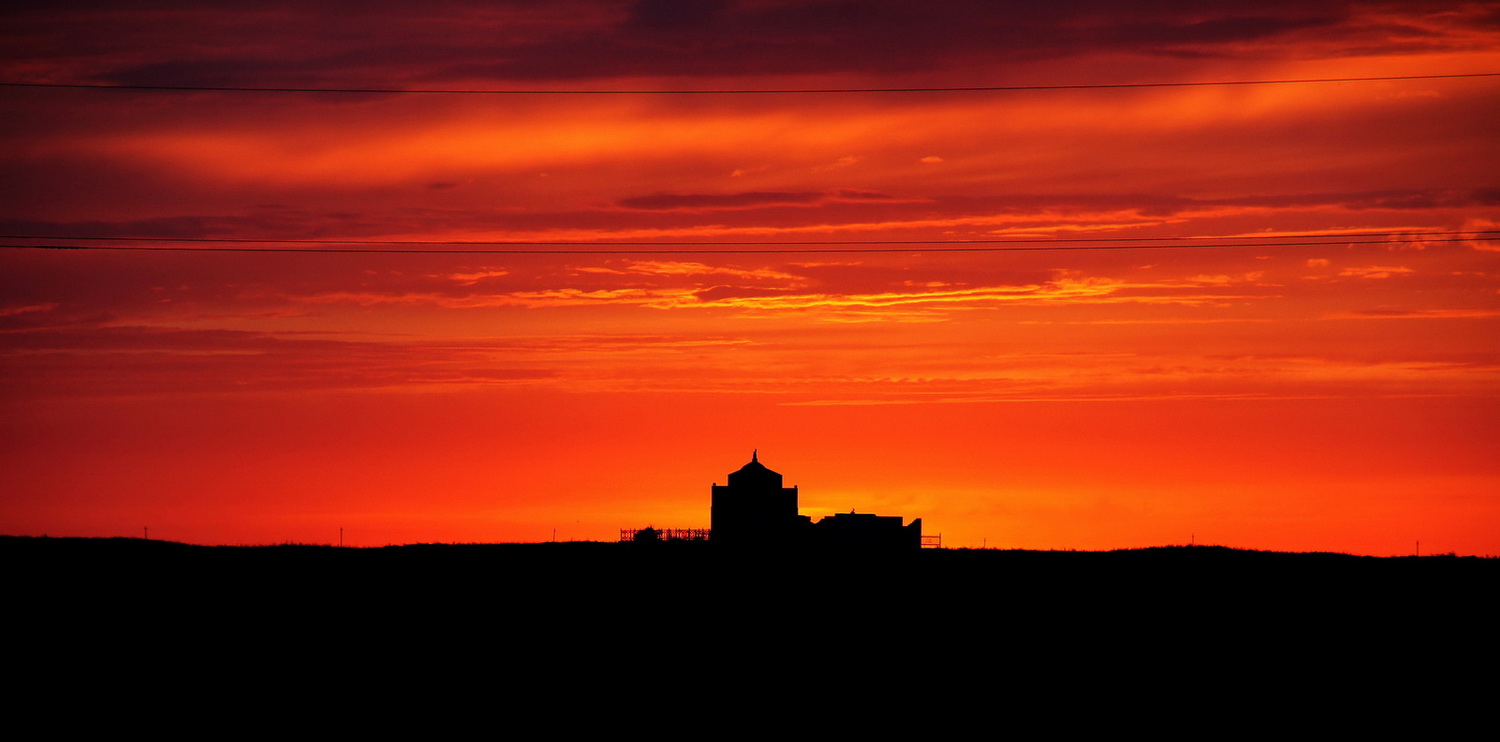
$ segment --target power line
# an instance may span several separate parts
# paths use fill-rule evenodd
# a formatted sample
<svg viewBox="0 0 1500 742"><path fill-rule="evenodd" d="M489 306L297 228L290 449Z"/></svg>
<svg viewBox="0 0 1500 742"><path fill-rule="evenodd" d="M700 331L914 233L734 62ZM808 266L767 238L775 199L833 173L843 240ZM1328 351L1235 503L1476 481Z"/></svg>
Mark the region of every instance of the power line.
<svg viewBox="0 0 1500 742"><path fill-rule="evenodd" d="M107 83L0 82L0 87L24 88L86 89L174 92L218 92L372 94L567 96L572 95L734 95L912 93L1004 92L1195 87L1315 84L1500 77L1500 72L1418 75L1284 79L1068 84L927 87L760 88L756 89L582 89L578 90L525 88L507 89L483 88L368 88L182 85L158 85Z"/></svg>
<svg viewBox="0 0 1500 742"><path fill-rule="evenodd" d="M538 245L595 245L601 249L515 248L470 249L350 248L322 247L244 247L212 246L208 247L40 244L36 245L0 245L0 249L19 250L48 250L203 253L273 253L483 255L495 254L538 255L789 254L954 253L1073 251L1168 250L1337 246L1373 244L1389 245L1391 241L1383 240L1327 240L1292 242L1260 242L1176 244L1091 244L1067 246L1045 245L1007 245L942 242L864 242L834 243L842 245L887 245L880 247L833 247L823 243L516 243ZM621 249L614 247L621 244L644 245L715 244L718 248L662 249L639 247ZM1423 239L1427 242L1457 242L1474 240L1476 236ZM746 245L765 245L790 244L825 245L809 247L742 247ZM938 245L920 249L919 244Z"/></svg>
<svg viewBox="0 0 1500 742"><path fill-rule="evenodd" d="M546 246L741 246L936 245L1070 243L1171 242L1241 239L1245 236L1187 236L1055 238L969 238L886 240L752 240L737 241L717 240L674 240L589 242L574 240L396 240L362 239L213 237L187 237L120 235L68 235L0 234L0 239L144 242L348 245L504 246L509 245ZM1418 238L1491 234L1500 234L1500 230L1475 230L1429 231L1405 230L1337 233L1295 233L1258 236L1266 240L1318 239L1342 242L1344 238Z"/></svg>

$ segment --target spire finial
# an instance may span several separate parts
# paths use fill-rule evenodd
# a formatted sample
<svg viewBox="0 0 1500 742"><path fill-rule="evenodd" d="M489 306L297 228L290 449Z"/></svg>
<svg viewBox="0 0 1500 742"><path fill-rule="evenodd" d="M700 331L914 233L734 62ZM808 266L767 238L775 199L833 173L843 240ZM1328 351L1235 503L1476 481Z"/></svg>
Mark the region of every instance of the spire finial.
<svg viewBox="0 0 1500 742"><path fill-rule="evenodd" d="M758 462L758 449L753 449L752 454L752 463Z"/></svg>

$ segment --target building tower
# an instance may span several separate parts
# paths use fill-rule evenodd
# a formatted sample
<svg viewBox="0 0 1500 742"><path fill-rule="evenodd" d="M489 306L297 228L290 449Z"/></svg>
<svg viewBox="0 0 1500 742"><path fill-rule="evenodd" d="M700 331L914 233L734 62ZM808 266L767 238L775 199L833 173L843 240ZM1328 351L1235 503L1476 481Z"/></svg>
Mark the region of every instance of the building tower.
<svg viewBox="0 0 1500 742"><path fill-rule="evenodd" d="M761 544L786 543L797 538L811 522L809 518L798 514L798 487L783 487L783 476L759 463L757 450L750 462L728 476L728 485L712 485L711 516L711 538L713 542L735 544Z"/></svg>

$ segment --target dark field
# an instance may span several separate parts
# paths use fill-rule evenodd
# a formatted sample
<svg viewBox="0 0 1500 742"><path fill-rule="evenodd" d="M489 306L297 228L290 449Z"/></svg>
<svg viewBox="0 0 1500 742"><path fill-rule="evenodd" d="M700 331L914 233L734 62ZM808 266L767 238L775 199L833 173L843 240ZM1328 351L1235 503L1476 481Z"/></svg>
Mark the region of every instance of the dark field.
<svg viewBox="0 0 1500 742"><path fill-rule="evenodd" d="M617 682L639 676L688 692L698 681L755 667L798 689L835 677L843 684L941 683L954 677L1064 678L1171 673L1226 672L1299 684L1332 677L1400 680L1414 672L1429 675L1494 654L1486 605L1500 578L1500 560L1465 557L1380 558L1181 547L1105 552L934 550L900 554L847 552L723 553L704 543L423 545L360 549L318 546L208 547L129 539L2 538L0 552L10 584L9 617L14 634L63 662L162 665L201 670L280 667L290 682L305 683L302 673L400 673L433 672L449 683L459 671Z"/></svg>
<svg viewBox="0 0 1500 742"><path fill-rule="evenodd" d="M903 554L831 553L725 554L703 543L627 544L416 545L362 550L319 546L207 547L126 539L0 538L0 555L9 584L5 615L15 649L13 709L100 730L139 724L168 728L186 712L216 729L400 732L424 737L474 733L477 725L529 736L545 728L611 733L631 723L712 738L804 736L875 737L1014 731L1025 737L1119 736L1123 731L1176 735L1184 730L1281 732L1291 725L1333 732L1380 727L1391 717L1446 737L1481 708L1474 683L1451 688L1450 680L1491 669L1495 653L1489 600L1500 574L1500 560L1456 557L1378 558L1179 547L1097 553L939 550ZM45 712L62 701L77 709L77 719Z"/></svg>
<svg viewBox="0 0 1500 742"><path fill-rule="evenodd" d="M1135 613L1212 615L1217 620L1247 621L1256 616L1380 613L1428 616L1461 610L1498 585L1500 559L1444 556L1382 558L1323 553L1275 553L1212 547L1171 547L1103 552L936 549L907 553L856 551L724 551L706 543L623 544L591 542L516 544L430 544L358 549L302 545L211 547L145 540L2 537L0 555L19 594L71 603L103 601L144 610L174 606L236 606L243 610L370 613L521 616L573 612L619 620L634 616L681 617L715 609L798 611L804 620L857 613L872 621L892 616L924 622L1027 618L1054 612L1110 625Z"/></svg>

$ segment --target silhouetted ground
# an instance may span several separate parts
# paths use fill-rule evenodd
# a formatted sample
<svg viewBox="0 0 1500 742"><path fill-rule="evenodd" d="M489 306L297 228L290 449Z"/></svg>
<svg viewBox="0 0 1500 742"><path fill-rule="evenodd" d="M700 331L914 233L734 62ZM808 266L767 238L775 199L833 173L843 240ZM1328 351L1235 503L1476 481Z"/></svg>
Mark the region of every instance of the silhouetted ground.
<svg viewBox="0 0 1500 742"><path fill-rule="evenodd" d="M843 552L781 554L723 553L707 544L562 543L341 548L320 546L205 547L131 539L0 538L0 556L9 584L6 613L11 637L63 666L102 668L170 667L180 678L242 673L315 695L325 681L392 682L406 690L431 683L478 703L553 704L558 697L626 697L646 712L679 713L683 705L740 703L738 714L757 715L760 703L786 708L857 700L862 715L892 712L917 698L986 714L1017 713L1033 703L1069 706L1081 699L1126 698L1137 716L1157 704L1230 703L1228 694L1255 694L1258 703L1320 707L1331 684L1441 678L1492 650L1488 603L1500 576L1500 560L1463 557L1383 558L1179 547L1103 552L932 550L906 554Z"/></svg>
<svg viewBox="0 0 1500 742"><path fill-rule="evenodd" d="M973 550L958 549L889 554L865 552L725 552L705 543L618 544L597 542L416 545L368 548L291 545L239 547L209 547L146 540L0 537L0 553L18 590L70 601L109 600L129 606L219 606L237 610L374 611L421 616L443 611L461 615L584 612L618 621L640 616L670 619L715 609L804 611L799 626L837 628L839 617L976 623L994 619L1020 620L1055 613L1112 627L1130 619L1130 612L1242 622L1257 615L1309 615L1315 612L1427 613L1454 609L1498 584L1500 559L1449 556L1381 558L1322 553L1289 554L1210 547L1168 547L1104 552Z"/></svg>
<svg viewBox="0 0 1500 742"><path fill-rule="evenodd" d="M698 599L740 600L749 595L765 600L818 598L888 600L895 605L968 600L984 604L1042 598L1083 607L1105 597L1129 603L1151 602L1187 608L1208 599L1259 600L1267 604L1392 598L1430 590L1493 585L1500 572L1500 559L1446 556L1376 558L1329 553L1279 553L1206 546L1175 546L1100 552L944 549L905 553L858 551L725 551L703 542L640 544L569 542L522 544L426 544L364 548L299 545L207 547L156 540L0 537L0 557L23 586L46 593L74 585L129 598L177 599L191 596L294 597L336 603L366 590L384 594L408 590L454 599L491 598L511 592L556 598L635 600L664 591L690 591Z"/></svg>

